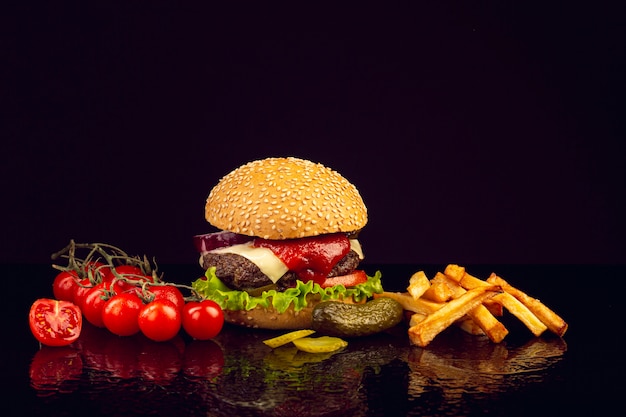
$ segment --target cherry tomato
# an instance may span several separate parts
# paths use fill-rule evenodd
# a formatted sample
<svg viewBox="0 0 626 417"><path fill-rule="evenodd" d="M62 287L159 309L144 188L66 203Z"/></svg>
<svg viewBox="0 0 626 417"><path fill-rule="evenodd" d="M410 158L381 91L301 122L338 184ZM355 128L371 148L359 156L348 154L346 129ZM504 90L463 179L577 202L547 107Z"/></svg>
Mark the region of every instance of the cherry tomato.
<svg viewBox="0 0 626 417"><path fill-rule="evenodd" d="M133 265L121 265L114 268L116 273L124 278L129 281L119 280L117 281L123 288L128 289L133 287L140 286L144 281L153 282L153 278L151 276L145 275L140 267ZM109 276L113 279L117 277L115 275L112 271Z"/></svg>
<svg viewBox="0 0 626 417"><path fill-rule="evenodd" d="M94 286L94 285L89 278L83 278L78 281L74 287L74 290L72 300L76 305L82 308L82 305L87 294Z"/></svg>
<svg viewBox="0 0 626 417"><path fill-rule="evenodd" d="M174 303L166 299L158 299L146 304L141 310L138 317L139 327L142 333L148 338L155 341L166 341L171 339L178 334L181 327L181 312Z"/></svg>
<svg viewBox="0 0 626 417"><path fill-rule="evenodd" d="M123 292L112 297L104 304L102 312L102 318L104 326L111 332L120 336L130 336L139 332L138 316L143 304L140 298L136 292Z"/></svg>
<svg viewBox="0 0 626 417"><path fill-rule="evenodd" d="M224 324L224 315L222 310L217 303L211 300L204 300L199 302L193 301L186 303L183 309L182 318L182 325L187 334L193 338L199 340L207 340L212 338L219 334Z"/></svg>
<svg viewBox="0 0 626 417"><path fill-rule="evenodd" d="M105 298L106 294L105 282L96 285L87 292L84 297L80 306L84 317L88 322L97 327L104 327L104 323L102 317L102 313L103 307L106 302Z"/></svg>
<svg viewBox="0 0 626 417"><path fill-rule="evenodd" d="M176 287L172 285L153 285L147 289L154 294L154 300L165 299L170 301L176 306L179 311L181 311L185 303L184 297L181 291Z"/></svg>
<svg viewBox="0 0 626 417"><path fill-rule="evenodd" d="M29 314L29 325L32 333L37 340L44 345L53 346L66 346L78 339L82 328L82 316L79 306L67 301L43 298L35 301L32 305Z"/></svg>
<svg viewBox="0 0 626 417"><path fill-rule="evenodd" d="M358 284L363 283L367 281L367 277L366 273L362 270L356 270L351 273L345 275L327 278L320 284L322 288L330 287L341 284L345 287L352 287Z"/></svg>
<svg viewBox="0 0 626 417"><path fill-rule="evenodd" d="M135 275L138 276L144 276L144 274L141 268L137 266L133 265L120 265L115 267L114 266L115 273L116 272L120 275L129 275L130 280L131 279L137 279L140 277L135 277ZM113 275L113 273L110 274Z"/></svg>
<svg viewBox="0 0 626 417"><path fill-rule="evenodd" d="M78 282L78 276L75 271L63 271L57 274L53 282L53 290L54 298L58 300L69 301L73 302L74 293L77 280Z"/></svg>

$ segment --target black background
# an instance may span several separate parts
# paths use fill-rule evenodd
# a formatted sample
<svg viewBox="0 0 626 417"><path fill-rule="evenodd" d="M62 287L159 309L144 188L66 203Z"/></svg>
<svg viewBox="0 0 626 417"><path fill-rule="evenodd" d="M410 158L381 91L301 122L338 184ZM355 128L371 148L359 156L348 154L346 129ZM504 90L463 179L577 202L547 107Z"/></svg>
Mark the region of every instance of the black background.
<svg viewBox="0 0 626 417"><path fill-rule="evenodd" d="M25 5L2 15L2 81L3 121L1 165L3 231L0 243L0 262L49 262L49 255L70 242L105 242L170 263L196 263L197 257L190 237L212 230L202 217L206 195L222 176L247 161L270 156L297 156L324 163L340 172L361 190L371 218L361 237L367 260L373 263L624 263L624 222L624 7L598 2L583 6L464 2L424 5L293 6L238 4L229 9L213 6L194 9L154 2L119 4L91 2L89 6Z"/></svg>

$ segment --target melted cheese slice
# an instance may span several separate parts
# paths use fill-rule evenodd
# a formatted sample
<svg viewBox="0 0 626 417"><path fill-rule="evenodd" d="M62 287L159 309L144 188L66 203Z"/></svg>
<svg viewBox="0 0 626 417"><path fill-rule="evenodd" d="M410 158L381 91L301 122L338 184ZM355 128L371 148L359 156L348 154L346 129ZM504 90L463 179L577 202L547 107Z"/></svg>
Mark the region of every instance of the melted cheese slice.
<svg viewBox="0 0 626 417"><path fill-rule="evenodd" d="M252 246L252 241L243 244L233 245L212 250L210 253L226 254L227 253L236 254L244 257L255 264L263 273L269 277L271 281L275 283L288 271L288 267L268 248L256 247ZM360 259L364 259L361 246L357 239L350 239L350 248L358 254ZM202 264L202 255L200 261Z"/></svg>

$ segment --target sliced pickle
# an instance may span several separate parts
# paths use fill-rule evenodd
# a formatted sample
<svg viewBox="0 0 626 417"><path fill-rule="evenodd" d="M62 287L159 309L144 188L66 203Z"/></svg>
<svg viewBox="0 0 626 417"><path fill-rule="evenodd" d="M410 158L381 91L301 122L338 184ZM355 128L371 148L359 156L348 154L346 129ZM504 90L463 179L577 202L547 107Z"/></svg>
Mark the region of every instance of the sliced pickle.
<svg viewBox="0 0 626 417"><path fill-rule="evenodd" d="M263 341L263 343L272 348L276 348L291 342L293 342L298 339L308 336L314 333L314 330L298 330L288 333Z"/></svg>
<svg viewBox="0 0 626 417"><path fill-rule="evenodd" d="M300 350L310 353L329 353L346 347L348 343L341 338L328 336L315 337L317 338L305 337L293 340L294 345Z"/></svg>

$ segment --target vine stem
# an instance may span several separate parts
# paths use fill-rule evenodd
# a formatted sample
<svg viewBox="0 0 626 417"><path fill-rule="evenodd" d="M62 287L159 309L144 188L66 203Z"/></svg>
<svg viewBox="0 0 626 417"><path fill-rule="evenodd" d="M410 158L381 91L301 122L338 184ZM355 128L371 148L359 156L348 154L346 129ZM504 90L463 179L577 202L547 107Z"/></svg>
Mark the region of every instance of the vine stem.
<svg viewBox="0 0 626 417"><path fill-rule="evenodd" d="M192 295L188 297L184 297L185 301L193 301L203 299L192 286L167 282L163 281L163 274L157 275L158 266L154 258L151 264L147 257L131 256L118 247L104 243L77 243L72 239L67 246L51 255L52 261L63 257L68 260L67 266L52 264L53 268L62 271L74 271L81 278L88 277L90 284L86 285L78 282L81 286L90 287L102 282L101 268L109 268L115 277L109 287L103 293L103 297L109 297L114 292L113 287L116 281L122 281L141 289L141 294L147 302L155 297L149 290L149 286L163 286L167 285L189 290ZM132 265L140 268L142 275L132 274L119 274L114 267L120 265ZM83 258L76 257L76 252L81 249L88 250L87 255ZM152 281L145 280L144 276L152 276ZM90 264L96 265L93 269Z"/></svg>

